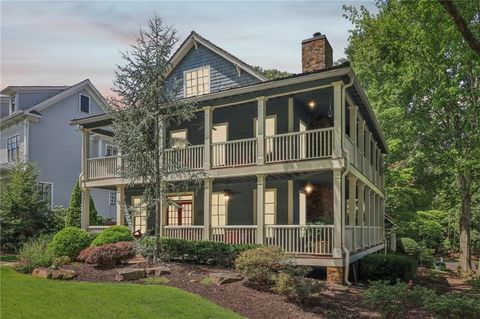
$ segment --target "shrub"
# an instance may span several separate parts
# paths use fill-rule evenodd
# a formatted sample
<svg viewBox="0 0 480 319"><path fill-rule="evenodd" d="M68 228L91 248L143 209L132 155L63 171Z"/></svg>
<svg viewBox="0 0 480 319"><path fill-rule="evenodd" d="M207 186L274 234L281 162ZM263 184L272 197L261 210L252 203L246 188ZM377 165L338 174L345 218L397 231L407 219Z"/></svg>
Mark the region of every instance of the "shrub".
<svg viewBox="0 0 480 319"><path fill-rule="evenodd" d="M150 236L144 236L134 242L134 246L135 248L136 254L143 256L147 261L152 261L154 256L155 250L155 238Z"/></svg>
<svg viewBox="0 0 480 319"><path fill-rule="evenodd" d="M425 247L421 247L421 251L418 260L420 265L424 267L430 268L434 268L433 267L435 263L434 253L433 249L430 249Z"/></svg>
<svg viewBox="0 0 480 319"><path fill-rule="evenodd" d="M19 271L23 273L31 273L34 268L41 267L50 267L52 263L54 257L52 252L48 247L48 241L43 238L39 238L39 239L28 242L24 244L19 253L19 258L18 262L15 267Z"/></svg>
<svg viewBox="0 0 480 319"><path fill-rule="evenodd" d="M85 262L90 264L94 264L98 266L105 266L119 264L121 261L129 259L135 256L135 251L134 246L132 242L116 242L118 243L108 244L101 246L95 247L89 254L85 261Z"/></svg>
<svg viewBox="0 0 480 319"><path fill-rule="evenodd" d="M370 280L386 280L393 283L398 279L405 281L411 280L415 277L417 266L417 261L411 257L399 254L370 254L361 259L360 264L360 273L363 278Z"/></svg>
<svg viewBox="0 0 480 319"><path fill-rule="evenodd" d="M400 238L400 240L399 251L405 253L405 254L418 260L422 250L420 245L414 240L413 239L404 237L405 238Z"/></svg>
<svg viewBox="0 0 480 319"><path fill-rule="evenodd" d="M51 267L54 268L58 268L59 266L66 265L71 263L71 259L67 256L63 256L61 257L57 257L53 258Z"/></svg>
<svg viewBox="0 0 480 319"><path fill-rule="evenodd" d="M247 284L259 289L271 289L275 284L276 278L281 271L289 268L293 268L294 264L292 259L286 255L284 251L278 247L266 246L242 252L235 262L235 266L246 278Z"/></svg>
<svg viewBox="0 0 480 319"><path fill-rule="evenodd" d="M409 306L417 304L422 301L418 297L423 292L429 291L424 289L411 290L406 283L400 282L394 285L390 285L389 281L377 281L371 283L370 287L365 292L363 296L364 302L370 307L380 312L382 318L394 319L395 318L404 318L407 310Z"/></svg>
<svg viewBox="0 0 480 319"><path fill-rule="evenodd" d="M119 242L133 241L134 239L130 229L126 226L122 226L116 225L118 226L112 226L104 230L98 235L96 237L93 241L91 245L94 246L99 246Z"/></svg>
<svg viewBox="0 0 480 319"><path fill-rule="evenodd" d="M285 296L289 301L305 303L314 293L319 292L322 287L319 281L309 278L299 276L288 273L283 272L278 275L274 289L274 291L280 294Z"/></svg>
<svg viewBox="0 0 480 319"><path fill-rule="evenodd" d="M77 257L76 260L80 262L85 262L88 257L92 251L97 247L95 246L89 246L81 251Z"/></svg>
<svg viewBox="0 0 480 319"><path fill-rule="evenodd" d="M448 294L437 296L430 296L425 298L424 305L427 310L436 318L461 319L474 319L479 317L480 311L480 298L475 296L472 294L468 294L448 293Z"/></svg>
<svg viewBox="0 0 480 319"><path fill-rule="evenodd" d="M81 191L79 182L77 181L74 185L71 194L69 206L66 212L65 221L65 227L81 227ZM90 194L89 208L90 208L90 225L96 225L98 221L97 220L97 212L92 198Z"/></svg>
<svg viewBox="0 0 480 319"><path fill-rule="evenodd" d="M81 229L74 227L66 227L55 235L52 240L49 246L55 256L59 257L63 256L67 256L74 260L82 250L90 244L90 238L89 234L85 231Z"/></svg>

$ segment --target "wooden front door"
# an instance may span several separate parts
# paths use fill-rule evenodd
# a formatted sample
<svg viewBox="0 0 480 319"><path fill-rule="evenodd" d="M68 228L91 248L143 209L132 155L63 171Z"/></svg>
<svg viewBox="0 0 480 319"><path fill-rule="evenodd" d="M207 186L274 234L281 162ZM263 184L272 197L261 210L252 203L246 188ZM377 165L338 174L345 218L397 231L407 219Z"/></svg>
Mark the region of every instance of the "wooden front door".
<svg viewBox="0 0 480 319"><path fill-rule="evenodd" d="M179 226L183 225L185 226L192 225L192 201L191 200L187 201L175 201L175 205L170 205L167 209L167 225L174 226Z"/></svg>

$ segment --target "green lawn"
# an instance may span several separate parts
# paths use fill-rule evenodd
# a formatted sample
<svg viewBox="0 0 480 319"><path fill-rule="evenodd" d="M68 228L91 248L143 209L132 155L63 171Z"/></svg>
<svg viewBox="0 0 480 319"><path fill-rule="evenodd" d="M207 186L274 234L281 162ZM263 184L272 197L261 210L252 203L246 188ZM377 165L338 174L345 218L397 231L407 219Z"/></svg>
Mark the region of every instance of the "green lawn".
<svg viewBox="0 0 480 319"><path fill-rule="evenodd" d="M17 261L18 258L17 255L0 255L0 262L12 262Z"/></svg>
<svg viewBox="0 0 480 319"><path fill-rule="evenodd" d="M0 267L1 299L1 318L104 318L212 318L241 318L240 316L196 295L171 287L163 286L127 284L74 282L46 280L20 274L8 267Z"/></svg>

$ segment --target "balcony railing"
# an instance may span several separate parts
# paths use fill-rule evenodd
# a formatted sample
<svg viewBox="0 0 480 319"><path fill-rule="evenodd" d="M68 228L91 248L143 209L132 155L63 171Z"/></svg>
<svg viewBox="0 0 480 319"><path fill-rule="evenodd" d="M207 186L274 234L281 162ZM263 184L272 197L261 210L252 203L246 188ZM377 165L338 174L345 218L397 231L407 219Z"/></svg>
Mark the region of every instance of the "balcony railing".
<svg viewBox="0 0 480 319"><path fill-rule="evenodd" d="M216 143L212 143L212 168L230 167L252 165L256 163L257 153L257 138L249 138L247 139L235 140L231 141Z"/></svg>
<svg viewBox="0 0 480 319"><path fill-rule="evenodd" d="M202 169L204 164L203 162L204 154L204 145L194 145L196 146L191 146L180 148L174 148L165 150L164 155L164 159L166 163L177 163L185 166L190 169L195 170Z"/></svg>
<svg viewBox="0 0 480 319"><path fill-rule="evenodd" d="M333 225L266 225L265 230L265 242L267 245L278 246L288 253L298 254L331 255L333 250Z"/></svg>
<svg viewBox="0 0 480 319"><path fill-rule="evenodd" d="M179 239L192 240L202 240L203 236L204 226L195 226L165 226L163 229L163 235L166 237Z"/></svg>
<svg viewBox="0 0 480 319"><path fill-rule="evenodd" d="M223 242L231 244L256 244L256 238L257 226L255 225L247 226L249 225L241 226L228 225L226 226L212 226L211 231L211 240L218 242Z"/></svg>
<svg viewBox="0 0 480 319"><path fill-rule="evenodd" d="M120 157L116 156L111 156L109 157L100 157L87 159L87 172L88 179L112 178L118 177L118 170L120 167Z"/></svg>

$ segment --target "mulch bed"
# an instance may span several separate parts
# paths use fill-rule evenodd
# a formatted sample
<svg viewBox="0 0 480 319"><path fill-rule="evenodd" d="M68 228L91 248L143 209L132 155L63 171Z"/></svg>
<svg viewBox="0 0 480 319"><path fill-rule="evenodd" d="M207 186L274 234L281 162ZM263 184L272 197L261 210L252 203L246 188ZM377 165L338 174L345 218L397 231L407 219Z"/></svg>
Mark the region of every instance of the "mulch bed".
<svg viewBox="0 0 480 319"><path fill-rule="evenodd" d="M299 305L288 302L281 296L267 292L261 292L245 286L243 282L239 282L218 286L214 284L207 285L201 282L203 278L208 277L211 272L233 272L233 270L227 270L223 268L177 263L165 263L171 270L171 274L162 276L169 279L168 285L199 295L214 302L222 307L230 309L248 318L256 319L265 318L277 319L282 318L380 318L379 314L366 307L362 301L362 295L364 288L360 286L351 286L347 288L331 287L325 290L321 294L306 305ZM91 265L82 263L74 263L63 267L67 269L74 269L79 276L74 280L94 282L115 282L115 275L118 270L125 267L136 268L144 268L147 264L136 264L124 265L113 268L97 268ZM426 318L424 313L413 310L404 318ZM141 280L129 282L131 283L142 284Z"/></svg>

